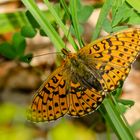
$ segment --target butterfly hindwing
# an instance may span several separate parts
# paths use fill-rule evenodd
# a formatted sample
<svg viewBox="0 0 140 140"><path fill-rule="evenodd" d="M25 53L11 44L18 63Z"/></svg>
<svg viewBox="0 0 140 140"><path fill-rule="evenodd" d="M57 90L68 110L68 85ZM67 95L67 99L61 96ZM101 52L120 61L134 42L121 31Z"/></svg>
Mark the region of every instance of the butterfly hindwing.
<svg viewBox="0 0 140 140"><path fill-rule="evenodd" d="M89 89L85 87L82 86L79 82L75 83L74 84L71 80L71 84L70 88L71 86L69 93L71 93L67 96L69 96L70 107L69 108L68 114L72 116L83 116L91 112L96 110L97 108L102 102L105 96L105 92L97 91L93 88Z"/></svg>
<svg viewBox="0 0 140 140"><path fill-rule="evenodd" d="M63 72L62 67L58 67L54 72L48 79L40 88L36 93L33 99L32 104L29 110L28 115L28 119L29 119L36 122L43 121L48 121L55 120L61 117L67 113L68 109L68 102L66 88L66 80L64 80L62 72Z"/></svg>

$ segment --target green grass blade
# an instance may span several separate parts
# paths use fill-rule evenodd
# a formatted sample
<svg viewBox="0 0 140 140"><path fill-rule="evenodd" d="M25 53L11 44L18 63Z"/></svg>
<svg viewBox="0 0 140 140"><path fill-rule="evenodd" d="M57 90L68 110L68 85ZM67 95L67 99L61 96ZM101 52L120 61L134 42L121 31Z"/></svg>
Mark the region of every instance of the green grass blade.
<svg viewBox="0 0 140 140"><path fill-rule="evenodd" d="M65 44L64 43L58 34L49 22L44 16L40 9L38 8L34 0L27 0L29 1L22 0L23 3L32 14L35 18L36 20L37 18L37 21L46 34L48 35L52 42L55 46L57 50L57 51L61 51L61 49L65 47Z"/></svg>
<svg viewBox="0 0 140 140"><path fill-rule="evenodd" d="M63 31L65 35L68 39L70 43L71 43L74 49L77 50L78 48L72 37L69 32L69 31L63 23L61 19L59 17L52 5L50 4L48 0L44 0L45 4L49 7L48 8L54 17L57 23L61 28Z"/></svg>
<svg viewBox="0 0 140 140"><path fill-rule="evenodd" d="M63 6L64 10L69 18L70 20L70 12L67 5L65 0L60 0L61 5Z"/></svg>
<svg viewBox="0 0 140 140"><path fill-rule="evenodd" d="M77 1L75 0L70 0L70 6L71 18L73 27L75 31L76 36L78 40L78 42L81 48L83 47L83 42L82 42L79 30L79 26L77 25L79 25L78 21L77 10Z"/></svg>
<svg viewBox="0 0 140 140"><path fill-rule="evenodd" d="M132 140L136 140L136 139L132 133L128 128L129 127L125 122L120 115L118 111L115 107L110 98L106 98L103 103L104 106L107 112L108 118L110 120L109 123L111 120L111 123L115 129L116 134L120 137L120 139Z"/></svg>
<svg viewBox="0 0 140 140"><path fill-rule="evenodd" d="M128 131L128 135L129 133L133 138L134 139L135 139L134 135L135 135L132 128L131 128L123 114L121 110L120 106L112 94L111 97L111 98L115 106L116 114L118 116L120 116L121 120L122 120L126 127L125 126L127 133ZM125 103L126 103L126 102L125 101Z"/></svg>
<svg viewBox="0 0 140 140"><path fill-rule="evenodd" d="M100 33L100 31L103 25L105 18L106 20L107 14L108 14L111 7L113 3L113 0L106 0L102 8L97 22L94 32L92 39L94 40L97 39Z"/></svg>

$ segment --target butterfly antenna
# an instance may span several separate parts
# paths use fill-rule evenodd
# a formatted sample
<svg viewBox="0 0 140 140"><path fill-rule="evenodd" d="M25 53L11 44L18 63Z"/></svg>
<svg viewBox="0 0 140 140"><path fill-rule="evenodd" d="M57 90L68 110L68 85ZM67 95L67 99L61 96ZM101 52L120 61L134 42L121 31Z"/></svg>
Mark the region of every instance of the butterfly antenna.
<svg viewBox="0 0 140 140"><path fill-rule="evenodd" d="M38 55L34 55L33 57L38 57L46 55L55 54L59 54L63 52L53 52L51 53L46 53Z"/></svg>

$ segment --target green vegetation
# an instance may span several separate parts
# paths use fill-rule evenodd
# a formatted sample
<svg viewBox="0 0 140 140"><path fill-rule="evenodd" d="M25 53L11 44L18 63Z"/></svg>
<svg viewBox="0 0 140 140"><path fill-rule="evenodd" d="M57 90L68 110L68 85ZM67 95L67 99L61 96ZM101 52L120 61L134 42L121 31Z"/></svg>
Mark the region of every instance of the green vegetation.
<svg viewBox="0 0 140 140"><path fill-rule="evenodd" d="M11 41L4 42L0 44L0 54L9 60L17 60L15 61L30 63L32 58L32 54L26 54L25 51L26 47L27 47L25 39L35 37L38 31L41 35L49 38L53 44L57 51L61 52L61 49L66 47L64 42L58 33L58 27L63 31L64 35L76 51L78 50L78 46L83 48L84 41L82 38L82 36L84 29L83 25L88 19L92 13L98 7L95 5L89 6L80 4L80 0L72 0L67 4L64 0L60 0L60 3L54 4L50 3L48 0L44 0L44 2L49 9L45 11L41 11L38 7L34 0L21 0L27 9L27 12L18 12L7 14L0 14L0 35L9 32L14 31L18 28L20 31L14 34ZM98 38L102 29L107 32L111 33L127 28L131 25L135 25L140 24L140 5L138 0L106 0L104 4L100 6L101 10L95 29L92 29L93 31L92 39L94 40ZM134 102L129 100L120 100L119 98L121 94L122 88L123 82L118 89L105 99L99 110L101 114L104 118L107 124L107 139L110 140L112 131L108 128L111 127L119 139L136 140L133 130L135 131L140 128L140 122L136 123L131 127L124 118L123 114L128 108L134 104ZM7 129L5 128L0 135L0 139L4 140L4 138L11 140L22 139L29 140L35 135L34 132L27 127L22 124L26 121L18 114L22 114L26 110L20 110L13 105L4 105L0 107L3 113L0 117L0 124L6 123L9 124L9 120L13 120L17 123L17 127L12 128L13 133L11 133L6 137ZM85 128L78 129L76 126L70 124L62 120L62 123L52 129L52 130L49 134L55 140L61 139L61 134L66 138L73 139L80 138L75 132L82 133ZM95 134L91 134L91 130L89 130L80 136L82 140L85 138L90 139L91 137L95 138ZM73 35L78 40L77 44L73 39ZM70 25L66 25L66 21L70 21ZM16 117L16 116L20 116L20 119ZM20 112L16 113L17 109ZM110 18L107 17L111 14ZM23 138L24 135L27 138Z"/></svg>

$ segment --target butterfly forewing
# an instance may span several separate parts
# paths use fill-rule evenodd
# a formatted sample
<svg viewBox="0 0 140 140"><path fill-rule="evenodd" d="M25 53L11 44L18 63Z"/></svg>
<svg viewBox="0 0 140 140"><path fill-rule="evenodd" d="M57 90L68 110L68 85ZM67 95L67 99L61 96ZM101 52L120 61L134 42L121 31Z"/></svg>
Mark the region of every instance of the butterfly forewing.
<svg viewBox="0 0 140 140"><path fill-rule="evenodd" d="M108 91L112 91L113 90L118 86L120 81L125 79L130 71L131 65L134 61L140 50L140 29L137 29L133 28L117 33L113 34L102 39L100 39L84 47L80 50L79 49L78 55L82 56L86 56L87 60L85 61L92 61L95 66L95 67L102 76L102 79L103 85L106 85Z"/></svg>

